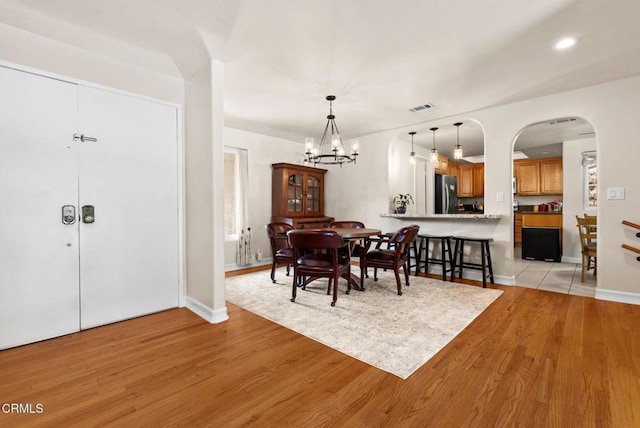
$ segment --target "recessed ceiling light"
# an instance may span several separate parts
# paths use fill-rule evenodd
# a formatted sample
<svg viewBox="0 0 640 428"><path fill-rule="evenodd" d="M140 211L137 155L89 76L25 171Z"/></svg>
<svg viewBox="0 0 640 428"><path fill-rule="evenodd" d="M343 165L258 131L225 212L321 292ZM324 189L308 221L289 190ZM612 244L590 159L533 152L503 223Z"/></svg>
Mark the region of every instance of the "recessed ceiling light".
<svg viewBox="0 0 640 428"><path fill-rule="evenodd" d="M574 37L568 37L562 39L558 41L554 44L554 49L557 50L564 50L572 47L576 45L580 40L580 38Z"/></svg>

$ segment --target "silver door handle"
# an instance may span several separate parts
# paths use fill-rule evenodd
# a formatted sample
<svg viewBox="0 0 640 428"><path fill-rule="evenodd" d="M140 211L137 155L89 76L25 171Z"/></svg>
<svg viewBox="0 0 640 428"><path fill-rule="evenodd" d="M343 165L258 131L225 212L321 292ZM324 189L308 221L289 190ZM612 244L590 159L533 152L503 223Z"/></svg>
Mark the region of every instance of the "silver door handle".
<svg viewBox="0 0 640 428"><path fill-rule="evenodd" d="M77 133L75 134L74 135L74 140L79 140L82 142L96 142L98 141L97 138L85 136L86 135L82 134L78 135Z"/></svg>

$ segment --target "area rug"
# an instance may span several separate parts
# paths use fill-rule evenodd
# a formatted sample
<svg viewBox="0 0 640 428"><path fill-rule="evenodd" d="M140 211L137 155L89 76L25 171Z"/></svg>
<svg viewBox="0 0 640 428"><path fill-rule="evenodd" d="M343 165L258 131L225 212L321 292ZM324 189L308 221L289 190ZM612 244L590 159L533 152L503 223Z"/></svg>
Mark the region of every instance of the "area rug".
<svg viewBox="0 0 640 428"><path fill-rule="evenodd" d="M503 291L447 282L423 277L411 277L411 285L403 288L403 296L397 296L395 280L392 272L379 272L379 280L374 283L372 275L365 281L365 292L352 290L350 295L345 294L346 282L341 278L337 303L335 307L330 307L331 297L326 294L327 280L317 280L308 285L306 290L299 289L295 303L290 302L292 277L284 276L283 269L278 269L276 277L277 283L271 283L269 270L233 277L226 279L226 295L229 302L306 336L357 359L402 378L406 379L455 337L500 295Z"/></svg>

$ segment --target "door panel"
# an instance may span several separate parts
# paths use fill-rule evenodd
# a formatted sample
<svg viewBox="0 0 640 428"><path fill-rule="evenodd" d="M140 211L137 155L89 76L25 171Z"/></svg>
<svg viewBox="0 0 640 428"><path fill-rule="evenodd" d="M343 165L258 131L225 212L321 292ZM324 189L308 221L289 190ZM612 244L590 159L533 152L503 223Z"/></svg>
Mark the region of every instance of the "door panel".
<svg viewBox="0 0 640 428"><path fill-rule="evenodd" d="M78 188L77 179L77 149L72 137L77 128L77 85L0 67L0 173L0 196L2 211L0 228L0 348L16 346L73 332L79 330L78 223L62 225L62 204L76 205Z"/></svg>
<svg viewBox="0 0 640 428"><path fill-rule="evenodd" d="M81 132L87 136L97 138L97 142L79 143L80 206L91 205L95 207L95 223L81 223L80 261L81 293L81 328L88 328L179 306L178 268L177 119L175 108L149 101L92 88L80 87L79 110Z"/></svg>

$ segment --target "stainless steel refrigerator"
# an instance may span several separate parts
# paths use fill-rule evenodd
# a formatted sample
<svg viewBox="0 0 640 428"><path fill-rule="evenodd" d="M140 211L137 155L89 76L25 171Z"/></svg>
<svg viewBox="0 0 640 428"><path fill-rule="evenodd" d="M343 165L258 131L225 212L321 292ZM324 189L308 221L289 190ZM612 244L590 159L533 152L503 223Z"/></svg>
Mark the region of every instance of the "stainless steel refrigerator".
<svg viewBox="0 0 640 428"><path fill-rule="evenodd" d="M435 214L456 214L458 202L457 193L457 177L438 174L435 174Z"/></svg>

